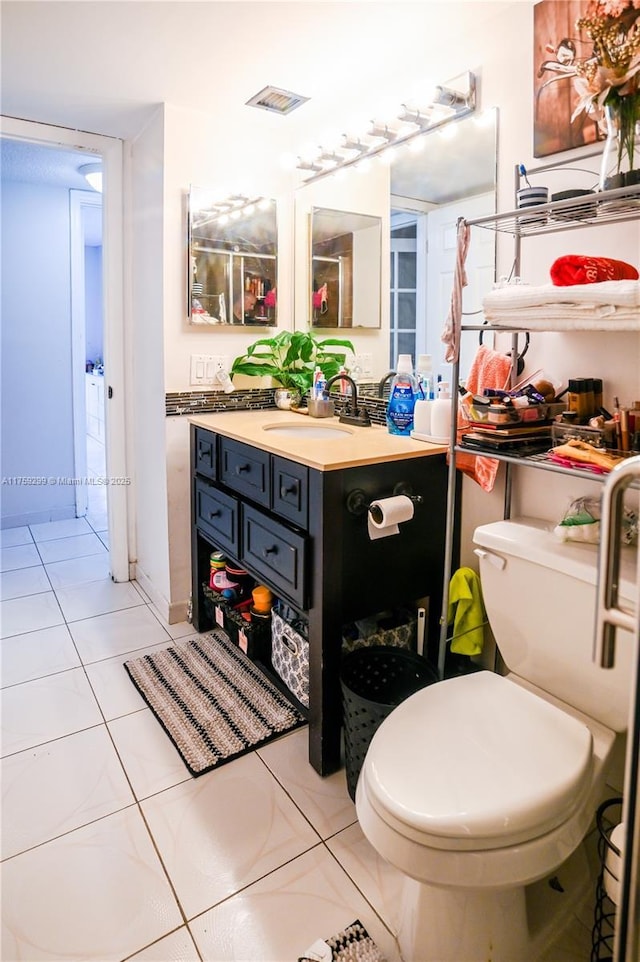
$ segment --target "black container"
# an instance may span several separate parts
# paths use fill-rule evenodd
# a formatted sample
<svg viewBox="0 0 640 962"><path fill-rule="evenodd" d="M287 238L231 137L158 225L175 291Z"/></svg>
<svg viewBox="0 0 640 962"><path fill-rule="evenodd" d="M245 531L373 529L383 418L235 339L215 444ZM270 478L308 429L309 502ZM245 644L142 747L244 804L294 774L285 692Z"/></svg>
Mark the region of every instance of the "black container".
<svg viewBox="0 0 640 962"><path fill-rule="evenodd" d="M393 709L413 693L439 680L437 672L424 658L411 651L391 646L371 646L354 650L343 657L341 673L346 774L348 791L353 801L360 771L369 745L376 730Z"/></svg>

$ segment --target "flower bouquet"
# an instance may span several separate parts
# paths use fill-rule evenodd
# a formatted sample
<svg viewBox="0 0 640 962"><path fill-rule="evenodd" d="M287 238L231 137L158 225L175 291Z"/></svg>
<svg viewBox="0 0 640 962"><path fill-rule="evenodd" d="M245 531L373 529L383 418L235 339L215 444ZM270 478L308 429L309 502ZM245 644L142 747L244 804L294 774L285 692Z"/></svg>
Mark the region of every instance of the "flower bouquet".
<svg viewBox="0 0 640 962"><path fill-rule="evenodd" d="M574 80L580 99L571 120L584 110L594 117L606 134L600 177L600 189L608 189L640 183L640 108L640 0L591 0L584 15L576 20L576 28L585 33L594 46L588 58L574 58L572 63Z"/></svg>

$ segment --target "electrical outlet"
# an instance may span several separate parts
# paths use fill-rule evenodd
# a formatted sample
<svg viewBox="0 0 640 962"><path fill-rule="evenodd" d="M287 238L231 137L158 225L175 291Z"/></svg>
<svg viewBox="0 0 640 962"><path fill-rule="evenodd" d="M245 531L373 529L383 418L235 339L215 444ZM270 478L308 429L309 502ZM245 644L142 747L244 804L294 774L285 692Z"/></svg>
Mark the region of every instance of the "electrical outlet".
<svg viewBox="0 0 640 962"><path fill-rule="evenodd" d="M216 373L219 371L229 372L230 368L230 360L228 355L217 355L213 357L214 365L214 369Z"/></svg>
<svg viewBox="0 0 640 962"><path fill-rule="evenodd" d="M355 355L354 362L354 368L356 368L358 372L358 376L362 379L370 378L374 375L372 369L373 363L373 355L370 353L360 353Z"/></svg>

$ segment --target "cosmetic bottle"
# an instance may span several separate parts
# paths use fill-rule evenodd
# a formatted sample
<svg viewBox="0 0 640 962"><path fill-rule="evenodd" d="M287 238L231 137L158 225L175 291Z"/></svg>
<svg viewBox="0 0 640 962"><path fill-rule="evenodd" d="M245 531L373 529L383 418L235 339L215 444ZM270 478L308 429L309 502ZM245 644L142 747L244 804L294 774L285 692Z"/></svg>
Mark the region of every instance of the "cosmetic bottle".
<svg viewBox="0 0 640 962"><path fill-rule="evenodd" d="M395 435L410 436L414 423L414 413L417 389L417 382L413 375L411 356L407 354L401 354L398 359L397 371L392 380L386 414L388 432Z"/></svg>

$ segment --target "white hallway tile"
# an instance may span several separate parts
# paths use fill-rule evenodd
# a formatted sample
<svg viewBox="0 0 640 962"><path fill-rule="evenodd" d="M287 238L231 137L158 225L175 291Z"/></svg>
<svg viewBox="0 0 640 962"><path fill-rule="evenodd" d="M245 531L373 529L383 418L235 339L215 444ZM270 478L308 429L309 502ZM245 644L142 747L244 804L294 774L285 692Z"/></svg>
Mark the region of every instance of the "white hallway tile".
<svg viewBox="0 0 640 962"><path fill-rule="evenodd" d="M76 586L96 581L109 579L110 565L108 554L102 553L82 558L75 558L52 563L46 565L46 572L54 590Z"/></svg>
<svg viewBox="0 0 640 962"><path fill-rule="evenodd" d="M149 708L111 721L108 726L128 777L133 787L137 799L142 799L171 787L192 777L171 740Z"/></svg>
<svg viewBox="0 0 640 962"><path fill-rule="evenodd" d="M73 536L87 534L92 530L83 518L74 518L65 520L30 525L31 534L37 543L51 540L68 538Z"/></svg>
<svg viewBox="0 0 640 962"><path fill-rule="evenodd" d="M41 559L35 544L31 543L5 547L0 550L0 571L3 572L32 566L41 564Z"/></svg>
<svg viewBox="0 0 640 962"><path fill-rule="evenodd" d="M2 638L63 624L64 620L59 604L53 591L49 591L34 595L16 598L0 602L0 634Z"/></svg>
<svg viewBox="0 0 640 962"><path fill-rule="evenodd" d="M186 915L190 918L307 850L319 841L316 834L260 761L253 755L247 755L207 774L180 784L142 802L141 806L164 863Z"/></svg>
<svg viewBox="0 0 640 962"><path fill-rule="evenodd" d="M123 582L117 583L110 580L103 580L73 587L56 589L56 595L67 623L145 604L139 594L130 582Z"/></svg>
<svg viewBox="0 0 640 962"><path fill-rule="evenodd" d="M7 858L133 804L134 799L107 731L102 725L61 738L40 747L16 754L2 761L2 859Z"/></svg>
<svg viewBox="0 0 640 962"><path fill-rule="evenodd" d="M388 962L399 962L400 958L395 941L349 878L321 844L233 897L188 923L205 962L292 962L300 957L316 940L333 936L357 919L361 921Z"/></svg>
<svg viewBox="0 0 640 962"><path fill-rule="evenodd" d="M2 752L4 756L27 749L59 737L97 725L103 721L97 703L82 669L76 668L40 679L26 682L3 690L2 701Z"/></svg>
<svg viewBox="0 0 640 962"><path fill-rule="evenodd" d="M200 958L190 933L185 926L131 957L127 962L200 962Z"/></svg>
<svg viewBox="0 0 640 962"><path fill-rule="evenodd" d="M322 838L325 839L355 822L357 818L355 807L348 794L344 769L323 778L313 769L308 760L308 730L306 726L258 749L258 753Z"/></svg>
<svg viewBox="0 0 640 962"><path fill-rule="evenodd" d="M132 806L74 831L3 863L3 905L2 958L8 960L48 961L116 962L140 950L182 925L182 919L143 821L136 807Z"/></svg>
<svg viewBox="0 0 640 962"><path fill-rule="evenodd" d="M82 660L86 664L104 659L108 659L120 654L126 654L130 657L135 657L135 650L171 640L147 606L140 603L135 607L113 612L84 620L73 622L69 628ZM137 595L138 603L142 600Z"/></svg>
<svg viewBox="0 0 640 962"><path fill-rule="evenodd" d="M28 526L19 526L17 527L0 529L0 548L8 547L26 544L33 543L33 539Z"/></svg>
<svg viewBox="0 0 640 962"><path fill-rule="evenodd" d="M6 687L79 666L81 663L67 626L62 624L56 626L13 636L0 640L0 654L2 687Z"/></svg>
<svg viewBox="0 0 640 962"><path fill-rule="evenodd" d="M48 541L40 542L37 547L44 564L48 564L73 558L85 557L105 552L105 546L95 533L87 526L90 533Z"/></svg>
<svg viewBox="0 0 640 962"><path fill-rule="evenodd" d="M148 708L147 704L141 696L124 667L125 661L143 656L168 647L171 643L166 637L162 643L140 650L124 653L108 659L88 664L85 670L102 711L107 721Z"/></svg>
<svg viewBox="0 0 640 962"><path fill-rule="evenodd" d="M51 590L52 585L43 566L41 564L34 566L10 570L3 573L0 579L0 600L5 600L43 592Z"/></svg>

